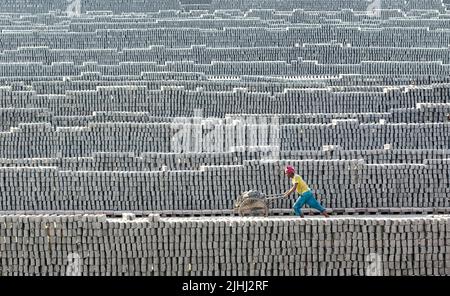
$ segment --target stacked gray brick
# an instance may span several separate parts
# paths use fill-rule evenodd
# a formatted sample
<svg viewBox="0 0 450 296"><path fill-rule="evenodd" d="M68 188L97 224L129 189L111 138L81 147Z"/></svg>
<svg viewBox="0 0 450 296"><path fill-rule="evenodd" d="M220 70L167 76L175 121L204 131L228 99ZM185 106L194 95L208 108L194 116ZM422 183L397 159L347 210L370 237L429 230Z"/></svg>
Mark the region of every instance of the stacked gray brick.
<svg viewBox="0 0 450 296"><path fill-rule="evenodd" d="M96 123L90 124L86 127L53 127L47 123L23 123L7 132L0 133L0 158L40 158L63 157L89 157L95 152L131 152L137 154L145 152L176 152L177 147L184 147L182 152L191 152L189 144L193 141L189 138L196 131L200 131L203 141L210 133L206 125L163 123ZM272 129L279 128L279 135L272 131L270 136L280 139L272 139L273 143L279 143L279 150L321 150L324 145L337 145L345 149L382 149L385 144L389 144L395 149L449 149L450 122L442 123L435 123L389 124L377 123L361 124L355 121L344 120L335 124L302 124L274 125ZM248 125L243 125L238 127L228 124L229 133L217 135L217 141L222 145L215 148L219 151L232 151L234 146L245 145L250 146L259 144L252 142L250 138L246 138L244 143L240 141L238 129ZM188 137L179 135L181 128L190 128ZM226 137L232 135L231 139L226 142ZM258 128L258 124L252 127ZM267 126L259 125L262 128Z"/></svg>
<svg viewBox="0 0 450 296"><path fill-rule="evenodd" d="M203 116L212 117L223 117L227 114L234 114L238 113L253 114L326 113L349 113L388 112L396 108L414 108L419 103L449 103L449 84L441 84L441 86L409 88L405 90L395 89L384 92L341 92L324 89L308 90L287 90L282 93L271 94L248 91L244 89L236 89L232 91L206 91L200 90L190 91L172 87L167 87L160 90L152 90L142 86L120 86L100 87L95 91L70 91L62 95L38 95L34 92L12 91L7 87L1 89L2 98L0 102L0 108L44 108L56 115L91 115L95 111L150 112L152 116L167 116L171 117L186 116L193 116L196 109L203 109Z"/></svg>
<svg viewBox="0 0 450 296"><path fill-rule="evenodd" d="M284 163L290 163L299 168L299 172L311 186L326 207L333 208L397 208L401 207L440 208L449 206L449 159L439 159L421 164L365 164L363 160L299 160L272 162L246 161L240 166L209 166L199 170L171 171L60 171L55 167L0 167L1 209L9 211L53 211L70 210L109 211L188 210L218 210L231 209L237 196L251 188L257 188L269 194L276 194L284 191L289 184L282 173ZM290 208L293 201L281 200L275 203L275 208ZM175 191L173 184L177 184Z"/></svg>
<svg viewBox="0 0 450 296"><path fill-rule="evenodd" d="M113 65L122 62L155 62L161 65L168 61L179 61L188 60L200 64L209 64L214 61L256 61L284 61L288 62L299 59L312 60L325 64L359 64L364 61L384 61L388 60L403 61L441 61L445 64L450 63L450 53L445 48L407 48L385 47L376 48L366 47L342 47L342 44L331 44L326 45L306 44L302 47L257 47L235 48L214 48L203 46L193 45L187 48L173 48L162 46L153 46L147 49L125 49L121 52L115 49L99 49L95 48L88 51L81 49L69 49L65 50L51 49L47 47L39 47L21 48L0 54L0 62L41 62L46 65L59 62L72 62L77 65L81 65L89 59L103 65Z"/></svg>
<svg viewBox="0 0 450 296"><path fill-rule="evenodd" d="M0 216L0 259L1 265L0 274L4 276L35 275L67 275L71 271L79 271L80 275L102 276L119 275L170 275L177 276L200 275L231 276L240 275L262 276L271 275L279 276L322 275L367 275L374 254L381 275L448 275L450 271L449 242L450 224L448 216L360 218L302 219L284 218L256 219L223 218L190 219L160 218L156 216L140 219L107 219L105 215Z"/></svg>
<svg viewBox="0 0 450 296"><path fill-rule="evenodd" d="M337 75L341 74L388 75L395 73L406 75L433 75L450 76L450 65L439 62L400 62L396 61L390 62L365 61L355 64L320 64L315 61L304 61L299 58L290 62L280 61L263 61L256 63L249 61L238 62L232 61L219 61L206 64L194 64L193 62L177 61L163 65L159 65L154 62L138 62L122 63L111 65L100 65L92 62L81 65L76 65L71 62L57 62L49 66L41 63L17 63L13 68L9 65L0 65L0 76L33 76L37 74L48 76L54 75L61 76L71 76L80 75L84 72L98 72L104 75L115 75L119 72L128 75L139 75L143 72L159 72L163 71L188 72L199 72L208 75L234 76L251 75L275 75L286 76L309 75Z"/></svg>
<svg viewBox="0 0 450 296"><path fill-rule="evenodd" d="M377 123L383 120L388 123L427 123L448 122L450 113L450 103L419 103L416 108L401 108L393 109L389 112L381 113L327 113L293 114L275 114L271 115L245 114L235 114L225 115L225 122L232 122L232 120L245 120L251 118L258 122L265 120L269 122L272 117L276 116L281 124L326 124L333 123L334 120L351 119L355 119L362 123ZM17 127L21 123L50 123L55 127L87 127L90 123L119 122L154 123L168 123L177 121L181 118L152 116L150 112L121 112L123 111L92 112L92 115L80 116L66 116L62 115L56 116L46 108L0 108L0 114L2 117L2 124L0 127L2 131L9 131L13 127ZM186 123L194 121L189 118L185 118Z"/></svg>
<svg viewBox="0 0 450 296"><path fill-rule="evenodd" d="M388 27L375 30L365 30L364 26L358 27L322 24L320 28L316 25L304 26L286 25L289 30L276 30L264 27L241 27L237 28L229 27L217 30L205 30L201 28L187 28L168 27L164 24L160 28L145 28L138 30L119 30L115 31L102 29L85 32L71 32L63 33L59 31L57 36L52 32L40 31L36 33L36 38L28 38L28 33L20 30L6 30L0 35L1 49L14 50L21 46L29 47L38 46L47 46L52 48L69 49L84 49L115 48L119 49L130 48L145 48L157 45L163 45L169 47L189 47L194 44L200 44L209 47L262 47L295 46L295 44L328 43L333 42L360 47L380 46L385 47L397 47L401 44L407 47L421 47L428 48L445 47L449 44L450 34L444 30L426 30L420 27Z"/></svg>
<svg viewBox="0 0 450 296"><path fill-rule="evenodd" d="M6 86L11 86L11 91L35 91L38 95L49 94L64 94L69 91L94 90L101 86L125 85L144 86L152 90L159 90L164 86L182 86L187 90L203 89L209 91L231 91L236 88L244 88L254 92L281 93L287 89L310 88L320 88L333 87L332 89L376 92L395 86L405 87L412 84L432 86L434 88L439 87L444 83L449 83L450 77L434 75L399 75L395 76L359 75L354 74L346 75L321 75L298 77L287 77L243 75L234 80L218 79L214 76L209 76L199 73L169 72L145 72L138 75L125 75L118 77L104 76L99 73L90 72L71 77L54 76L50 77L39 76L17 77L0 77L0 83ZM13 87L16 83L26 84L22 88Z"/></svg>
<svg viewBox="0 0 450 296"><path fill-rule="evenodd" d="M225 165L243 165L245 160L260 160L267 156L267 150L256 147L252 149L243 149L238 151L228 152L158 153L160 152L143 153L139 156L132 153L115 153L99 152L93 153L91 157L66 157L44 158L0 158L0 167L56 167L61 171L150 171L173 170L199 170L202 166ZM422 164L426 161L446 159L450 158L450 150L436 149L389 149L367 150L342 150L339 146L334 149L326 151L301 150L297 151L279 151L279 158L289 160L300 160L311 159L324 160L335 159L347 160L362 159L368 164L397 163Z"/></svg>
<svg viewBox="0 0 450 296"><path fill-rule="evenodd" d="M2 4L2 12L20 12L0 15L0 109L1 114L0 159L0 210L5 211L100 211L197 210L230 209L239 193L255 187L269 194L285 191L287 183L282 170L287 163L295 165L327 208L400 208L440 208L449 206L449 142L448 103L449 56L445 49L450 43L447 14L441 0L384 1L380 17L366 15L367 0L283 0L275 2L269 0L155 1L82 1L82 12L100 10L113 13L91 13L89 18L69 18L60 12L68 6L65 0L39 1L19 0ZM448 217L369 218L295 219L158 219L136 219L133 214L125 214L123 221L102 216L19 216L0 216L0 273L4 275L65 274L69 253L80 253L84 275L364 275L367 269L366 256L374 252L381 256L384 275L449 275ZM171 152L170 140L174 135L170 123L174 116L190 116L201 107L205 116L222 118L231 113L281 114L281 161L259 162L263 151L240 149L235 152L182 155ZM290 208L292 201L276 201L275 208ZM319 151L326 145L339 145L330 151ZM213 184L221 184L217 194L211 195ZM38 24L42 29L30 34L29 29ZM141 15L117 14L123 12L147 12ZM395 149L379 150L387 143ZM176 11L193 8L207 11ZM302 249L312 250L311 256Z"/></svg>
<svg viewBox="0 0 450 296"><path fill-rule="evenodd" d="M229 10L238 9L242 10L261 9L276 9L282 11L291 11L300 7L307 11L340 11L351 7L356 11L364 12L368 6L367 1L361 0L343 0L330 2L326 0L315 1L303 0L286 0L274 2L269 0L251 0L247 1L241 0L218 0L206 1L202 0L194 1L188 1L184 0L178 1L173 0L167 1L152 1L151 3L134 0L126 2L114 2L99 0L84 0L79 3L82 8L82 12L91 11L110 11L116 14L123 12L157 12L161 10L179 10L184 7L188 7L200 9L208 9L212 11L219 10ZM67 2L63 0L40 1L22 0L4 3L2 7L4 12L13 13L40 13L58 9L64 11L67 6ZM390 0L383 3L386 9L400 9L406 11L417 9L434 9L438 11L444 11L443 0L435 0L424 2L419 0L415 0L406 2Z"/></svg>

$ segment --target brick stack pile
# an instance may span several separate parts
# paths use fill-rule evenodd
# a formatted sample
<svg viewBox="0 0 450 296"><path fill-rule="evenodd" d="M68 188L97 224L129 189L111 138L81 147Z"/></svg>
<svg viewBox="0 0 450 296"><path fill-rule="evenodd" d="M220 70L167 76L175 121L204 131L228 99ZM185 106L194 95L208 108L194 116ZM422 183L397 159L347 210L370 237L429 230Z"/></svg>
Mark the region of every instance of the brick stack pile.
<svg viewBox="0 0 450 296"><path fill-rule="evenodd" d="M450 212L450 24L449 10L442 0L384 1L379 11L366 0L136 0L118 1L14 0L0 3L0 275L43 274L66 274L68 262L82 260L82 274L103 275L366 275L369 255L381 260L384 275L449 275L448 216L423 216L430 213L443 214ZM289 218L243 219L232 217L187 218L183 216L228 214L240 193L253 189L269 194L283 193L290 185L282 170L286 164L294 165L319 199L336 216L326 221L309 216L303 221L292 218L292 200L275 200L271 214L290 213ZM173 218L134 218L156 212ZM393 216L346 217L353 214L397 214ZM123 219L110 218L125 212Z"/></svg>
<svg viewBox="0 0 450 296"><path fill-rule="evenodd" d="M285 191L289 184L283 174L283 165L289 163L298 167L300 173L327 207L348 208L411 207L448 207L450 191L449 181L450 163L449 159L436 159L420 164L367 164L362 160L301 160L269 162L245 161L244 165L228 166L204 166L200 170L162 171L60 171L55 167L0 167L0 185L2 189L0 204L2 209L10 211L94 210L98 211L109 210L143 211L160 210L192 210L231 209L236 197L248 189L257 188L267 193L276 194ZM277 205L286 208L290 207L290 201L277 201Z"/></svg>
<svg viewBox="0 0 450 296"><path fill-rule="evenodd" d="M302 219L290 218L161 218L152 214L149 218L134 218L128 214L121 219L107 219L105 215L0 216L0 249L1 275L126 275L253 275L257 276L272 275L369 275L375 266L378 275L445 275L450 273L450 219L446 216L359 218Z"/></svg>

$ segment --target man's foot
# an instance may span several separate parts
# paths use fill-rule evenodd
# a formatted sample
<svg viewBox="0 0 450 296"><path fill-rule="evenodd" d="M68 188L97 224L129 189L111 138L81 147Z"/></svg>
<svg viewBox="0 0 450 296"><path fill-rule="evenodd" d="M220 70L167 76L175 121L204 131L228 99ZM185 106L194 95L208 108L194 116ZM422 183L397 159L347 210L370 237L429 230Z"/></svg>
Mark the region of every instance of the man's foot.
<svg viewBox="0 0 450 296"><path fill-rule="evenodd" d="M325 211L324 210L321 214L327 218L329 217L329 214Z"/></svg>

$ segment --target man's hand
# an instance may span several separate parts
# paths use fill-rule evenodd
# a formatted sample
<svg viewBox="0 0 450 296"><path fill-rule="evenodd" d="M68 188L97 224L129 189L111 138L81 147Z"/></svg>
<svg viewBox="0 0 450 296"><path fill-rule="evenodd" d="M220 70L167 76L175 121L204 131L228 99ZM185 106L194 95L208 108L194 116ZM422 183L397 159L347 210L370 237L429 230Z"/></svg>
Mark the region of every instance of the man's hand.
<svg viewBox="0 0 450 296"><path fill-rule="evenodd" d="M288 198L290 194L292 194L295 190L297 186L297 182L295 185L294 183L294 186L284 193L283 196L284 198Z"/></svg>

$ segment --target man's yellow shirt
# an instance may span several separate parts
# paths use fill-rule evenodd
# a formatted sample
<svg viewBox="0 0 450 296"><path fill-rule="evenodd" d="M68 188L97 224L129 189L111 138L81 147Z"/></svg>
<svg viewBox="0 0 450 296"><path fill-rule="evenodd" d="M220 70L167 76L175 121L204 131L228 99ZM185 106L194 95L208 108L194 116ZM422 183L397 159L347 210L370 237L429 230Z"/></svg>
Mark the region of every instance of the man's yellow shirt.
<svg viewBox="0 0 450 296"><path fill-rule="evenodd" d="M302 178L301 176L296 174L292 179L292 183L293 185L297 184L296 191L299 195L301 195L306 192L310 190L309 186L306 183Z"/></svg>

